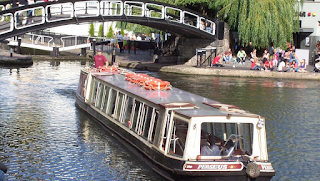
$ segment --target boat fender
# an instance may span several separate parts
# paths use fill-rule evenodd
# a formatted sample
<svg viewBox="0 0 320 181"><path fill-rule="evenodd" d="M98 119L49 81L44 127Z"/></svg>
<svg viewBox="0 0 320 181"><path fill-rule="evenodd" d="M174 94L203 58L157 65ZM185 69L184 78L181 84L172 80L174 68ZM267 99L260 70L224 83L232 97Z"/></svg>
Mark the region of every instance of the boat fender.
<svg viewBox="0 0 320 181"><path fill-rule="evenodd" d="M260 169L259 165L256 164L256 163L250 162L252 163L248 163L246 167L246 172L249 177L253 178L257 178L260 174Z"/></svg>

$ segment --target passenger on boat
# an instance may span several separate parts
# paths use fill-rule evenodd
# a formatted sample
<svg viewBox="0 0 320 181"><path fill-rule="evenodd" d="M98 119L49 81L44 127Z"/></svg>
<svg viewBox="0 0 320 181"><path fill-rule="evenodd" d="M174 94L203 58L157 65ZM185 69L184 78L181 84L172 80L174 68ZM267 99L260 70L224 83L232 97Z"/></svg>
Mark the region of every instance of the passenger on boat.
<svg viewBox="0 0 320 181"><path fill-rule="evenodd" d="M105 63L105 66L109 66L107 65L109 64L105 56L103 55L102 54L102 50L100 49L97 50L97 55L94 56L95 66L95 68L103 67Z"/></svg>
<svg viewBox="0 0 320 181"><path fill-rule="evenodd" d="M231 152L232 152L231 155L232 155L234 151L233 148L234 144L232 140L228 140L225 144L225 145L221 147L221 155L227 155Z"/></svg>
<svg viewBox="0 0 320 181"><path fill-rule="evenodd" d="M222 144L221 143L221 139L220 141L217 137L213 136L210 136L208 140L208 142L203 145L202 144L201 151L201 155L204 156L220 156L220 151L219 146L216 145Z"/></svg>

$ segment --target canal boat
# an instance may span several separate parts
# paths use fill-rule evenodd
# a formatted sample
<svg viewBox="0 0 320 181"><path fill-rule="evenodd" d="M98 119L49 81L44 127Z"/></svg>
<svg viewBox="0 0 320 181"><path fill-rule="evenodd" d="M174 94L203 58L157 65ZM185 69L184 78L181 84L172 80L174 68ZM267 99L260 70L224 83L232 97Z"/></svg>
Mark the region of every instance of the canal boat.
<svg viewBox="0 0 320 181"><path fill-rule="evenodd" d="M115 67L103 67L98 69L90 67L85 67L81 71L76 97L77 106L89 114L134 154L152 169L163 177L169 180L229 180L246 181L250 180L261 181L269 180L276 174L268 158L265 123L265 119L258 115L250 113L234 105L222 103L172 87L170 83L147 75L133 72Z"/></svg>

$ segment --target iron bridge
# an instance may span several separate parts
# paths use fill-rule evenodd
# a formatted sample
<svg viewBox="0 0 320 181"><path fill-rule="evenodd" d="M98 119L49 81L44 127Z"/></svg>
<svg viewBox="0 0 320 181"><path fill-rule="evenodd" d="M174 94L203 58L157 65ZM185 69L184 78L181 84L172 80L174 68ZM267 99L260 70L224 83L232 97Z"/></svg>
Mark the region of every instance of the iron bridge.
<svg viewBox="0 0 320 181"><path fill-rule="evenodd" d="M103 22L108 21L113 21L128 22L147 26L189 38L195 38L216 40L218 19L212 19L197 12L180 7L159 2L153 1L146 1L142 0L136 1L114 0L91 0L87 1L79 0L60 0L53 2L44 2L36 3L31 5L12 8L8 5L11 1L0 2L0 30L0 40L42 29L64 25L73 24L78 24L97 21ZM32 18L28 17L28 12L32 12Z"/></svg>

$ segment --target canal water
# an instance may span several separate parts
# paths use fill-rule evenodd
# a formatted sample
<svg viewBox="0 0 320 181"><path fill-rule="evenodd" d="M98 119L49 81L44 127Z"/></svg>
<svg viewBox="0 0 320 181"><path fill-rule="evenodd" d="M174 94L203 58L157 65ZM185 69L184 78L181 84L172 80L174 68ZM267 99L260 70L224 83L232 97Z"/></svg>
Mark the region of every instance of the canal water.
<svg viewBox="0 0 320 181"><path fill-rule="evenodd" d="M81 66L80 62L68 61L59 63L43 61L44 62L35 62L33 66L19 70L13 69L11 74L9 69L0 68L0 161L6 164L9 168L5 180L153 180L163 180L133 155L110 134L99 126L93 119L75 106L75 95ZM173 86L225 103L237 105L243 109L266 117L267 134L269 158L276 170L276 176L271 180L297 180L317 180L320 176L319 172L320 164L320 145L319 141L320 133L320 98L319 94L320 82L316 81L305 81L289 80L233 78L206 76L192 76L163 73L145 72L155 77L170 81Z"/></svg>

